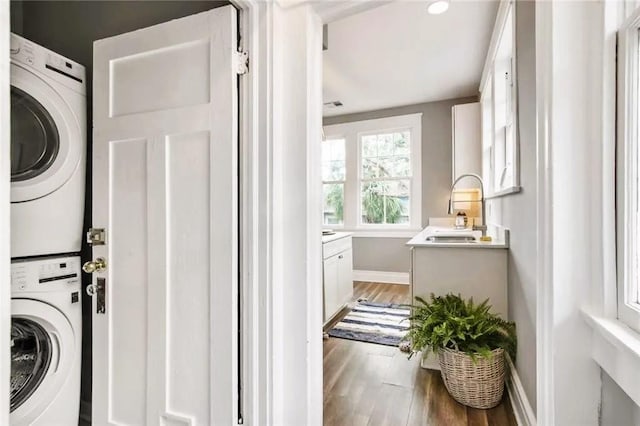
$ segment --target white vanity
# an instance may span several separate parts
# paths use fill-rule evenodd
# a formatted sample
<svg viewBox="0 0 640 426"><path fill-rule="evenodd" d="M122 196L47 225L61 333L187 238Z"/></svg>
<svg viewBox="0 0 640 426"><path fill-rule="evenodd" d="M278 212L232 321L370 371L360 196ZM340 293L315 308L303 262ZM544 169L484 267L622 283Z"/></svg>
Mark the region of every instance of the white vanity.
<svg viewBox="0 0 640 426"><path fill-rule="evenodd" d="M473 298L474 302L481 303L488 298L493 312L508 319L507 279L509 231L505 229L493 230L492 241L480 241L481 231L466 230L455 230L450 227L439 227L431 226L426 228L407 243L411 248L410 280L413 304L417 295L428 301L431 293L439 297L448 293L459 294L464 298ZM422 357L421 367L431 369L439 369L439 364L435 356ZM432 242L433 236L440 236Z"/></svg>
<svg viewBox="0 0 640 426"><path fill-rule="evenodd" d="M325 324L340 311L353 297L353 272L352 249L352 234L345 232L336 232L335 234L329 235L323 235L322 239L323 245L323 282L324 310L323 321Z"/></svg>
<svg viewBox="0 0 640 426"><path fill-rule="evenodd" d="M456 231L451 228L427 227L406 244L411 247L411 264L410 277L413 301L416 295L428 299L431 293L442 295L449 293L460 294L466 298L473 297L474 301L479 303L488 298L493 311L507 319L507 292L508 230L497 231L491 242L479 241L480 231L464 230ZM453 237L448 243L446 238L441 238L439 242L428 241L429 237L434 236L458 236L458 242ZM475 237L474 242L460 242L462 235Z"/></svg>

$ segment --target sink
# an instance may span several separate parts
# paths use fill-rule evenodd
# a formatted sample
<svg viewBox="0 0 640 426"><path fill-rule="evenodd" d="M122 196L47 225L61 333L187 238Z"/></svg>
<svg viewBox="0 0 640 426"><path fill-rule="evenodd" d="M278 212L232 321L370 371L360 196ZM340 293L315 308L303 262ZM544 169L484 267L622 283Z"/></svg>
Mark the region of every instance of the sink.
<svg viewBox="0 0 640 426"><path fill-rule="evenodd" d="M426 238L426 240L435 243L475 243L476 241L475 237L467 235L462 235L458 236L454 235L444 235L440 236L436 235L431 235Z"/></svg>

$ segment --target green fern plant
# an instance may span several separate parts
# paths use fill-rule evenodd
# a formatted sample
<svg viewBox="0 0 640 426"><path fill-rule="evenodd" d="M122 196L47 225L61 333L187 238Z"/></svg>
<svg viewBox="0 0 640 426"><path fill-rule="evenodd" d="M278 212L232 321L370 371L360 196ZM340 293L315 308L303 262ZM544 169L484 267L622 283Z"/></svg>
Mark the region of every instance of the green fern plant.
<svg viewBox="0 0 640 426"><path fill-rule="evenodd" d="M411 356L418 351L435 352L443 348L454 349L468 354L475 362L478 356L490 359L492 350L502 348L515 360L517 344L515 329L515 323L507 321L490 312L491 307L488 299L480 304L474 304L473 299L465 300L459 295L449 294L442 296L430 295L430 302L416 296L417 303L412 306L411 324L406 339L410 340L412 347Z"/></svg>

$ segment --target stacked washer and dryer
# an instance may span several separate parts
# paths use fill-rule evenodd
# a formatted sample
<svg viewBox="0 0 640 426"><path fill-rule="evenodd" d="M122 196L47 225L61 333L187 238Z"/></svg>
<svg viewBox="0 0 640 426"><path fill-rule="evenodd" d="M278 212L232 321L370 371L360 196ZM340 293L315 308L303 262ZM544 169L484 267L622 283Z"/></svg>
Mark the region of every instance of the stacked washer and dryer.
<svg viewBox="0 0 640 426"><path fill-rule="evenodd" d="M12 301L10 417L12 426L34 425L61 426L78 424L80 391L82 322L80 253L82 234L85 185L86 119L85 67L12 33L11 38L11 200Z"/></svg>

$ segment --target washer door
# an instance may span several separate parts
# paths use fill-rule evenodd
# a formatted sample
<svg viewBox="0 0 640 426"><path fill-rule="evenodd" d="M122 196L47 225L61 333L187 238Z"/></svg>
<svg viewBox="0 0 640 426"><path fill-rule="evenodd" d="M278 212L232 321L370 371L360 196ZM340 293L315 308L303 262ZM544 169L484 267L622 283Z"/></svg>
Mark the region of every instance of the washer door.
<svg viewBox="0 0 640 426"><path fill-rule="evenodd" d="M79 124L70 107L56 90L39 76L17 64L11 63L11 202L23 202L43 197L55 191L68 181L80 162L82 145Z"/></svg>
<svg viewBox="0 0 640 426"><path fill-rule="evenodd" d="M40 416L56 396L59 389L68 378L73 361L75 350L74 332L69 321L60 311L44 302L30 299L12 299L11 360L11 390L10 406L12 423L21 424L29 424Z"/></svg>

